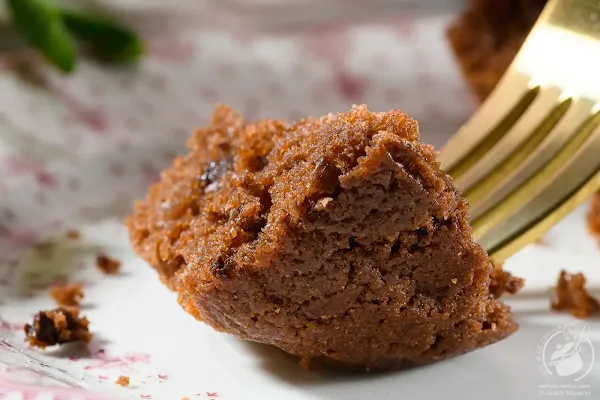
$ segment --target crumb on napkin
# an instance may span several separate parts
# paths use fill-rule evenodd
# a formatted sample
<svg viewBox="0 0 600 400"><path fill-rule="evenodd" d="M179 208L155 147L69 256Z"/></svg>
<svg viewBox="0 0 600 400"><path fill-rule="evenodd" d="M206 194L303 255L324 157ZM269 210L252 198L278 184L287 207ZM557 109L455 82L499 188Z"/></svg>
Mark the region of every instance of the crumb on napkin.
<svg viewBox="0 0 600 400"><path fill-rule="evenodd" d="M129 377L124 375L120 375L116 381L115 383L120 386L124 387L128 387L130 384L130 379Z"/></svg>
<svg viewBox="0 0 600 400"><path fill-rule="evenodd" d="M32 324L26 324L24 328L26 339L30 346L35 347L44 348L56 345L61 345L66 343L79 342L89 343L93 335L89 331L89 322L86 317L79 317L79 311L75 308L62 307L53 310L39 311L35 316Z"/></svg>
<svg viewBox="0 0 600 400"><path fill-rule="evenodd" d="M50 288L49 293L52 298L56 301L58 305L63 306L78 306L80 301L84 296L81 284L73 283L68 284L60 285L54 285Z"/></svg>
<svg viewBox="0 0 600 400"><path fill-rule="evenodd" d="M103 254L97 256L96 261L96 265L100 270L106 274L115 274L120 271L121 263L119 260L113 259L108 256Z"/></svg>

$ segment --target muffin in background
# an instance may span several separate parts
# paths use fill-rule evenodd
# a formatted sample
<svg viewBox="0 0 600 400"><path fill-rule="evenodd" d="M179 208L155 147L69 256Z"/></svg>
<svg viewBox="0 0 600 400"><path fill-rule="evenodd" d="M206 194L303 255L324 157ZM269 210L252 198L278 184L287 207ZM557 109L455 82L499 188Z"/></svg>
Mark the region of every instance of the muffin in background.
<svg viewBox="0 0 600 400"><path fill-rule="evenodd" d="M452 49L460 65L462 71L468 83L481 102L490 94L512 62L543 9L548 0L511 0L507 1L485 0L469 0L467 9L452 24L448 30L448 38Z"/></svg>

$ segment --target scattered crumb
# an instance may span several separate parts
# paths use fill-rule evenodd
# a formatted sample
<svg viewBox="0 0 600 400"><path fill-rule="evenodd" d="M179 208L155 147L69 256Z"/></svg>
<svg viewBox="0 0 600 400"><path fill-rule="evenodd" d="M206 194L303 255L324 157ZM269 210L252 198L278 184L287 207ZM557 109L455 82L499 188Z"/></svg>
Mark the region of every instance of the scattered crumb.
<svg viewBox="0 0 600 400"><path fill-rule="evenodd" d="M180 400L189 400L189 397L182 397L182 399Z"/></svg>
<svg viewBox="0 0 600 400"><path fill-rule="evenodd" d="M116 381L115 383L120 386L124 387L128 387L130 384L130 379L129 377L124 375L120 375Z"/></svg>
<svg viewBox="0 0 600 400"><path fill-rule="evenodd" d="M584 319L596 314L600 314L600 303L590 295L585 287L586 279L582 273L570 274L563 270L561 272L554 290L554 297L551 304L552 309L558 311L567 311L576 317Z"/></svg>
<svg viewBox="0 0 600 400"><path fill-rule="evenodd" d="M501 296L506 293L514 294L520 291L524 285L524 279L513 276L512 274L508 272L503 270L503 264L497 264L499 265L494 265L494 269L491 274L490 292L495 298L499 298Z"/></svg>
<svg viewBox="0 0 600 400"><path fill-rule="evenodd" d="M65 234L68 239L75 240L79 239L81 236L80 232L76 230L72 229L68 229Z"/></svg>
<svg viewBox="0 0 600 400"><path fill-rule="evenodd" d="M84 296L81 284L72 283L72 284L57 285L53 285L50 289L49 293L52 298L56 301L58 305L63 306L78 306L80 301Z"/></svg>
<svg viewBox="0 0 600 400"><path fill-rule="evenodd" d="M61 307L53 310L38 312L35 316L32 324L26 324L24 328L26 339L30 346L34 347L45 348L51 346L74 342L81 342L88 343L91 339L93 335L89 332L89 322L86 317L79 318L79 311L74 308Z"/></svg>
<svg viewBox="0 0 600 400"><path fill-rule="evenodd" d="M97 267L106 274L115 274L119 272L122 263L118 260L112 259L105 254L97 255L96 263Z"/></svg>

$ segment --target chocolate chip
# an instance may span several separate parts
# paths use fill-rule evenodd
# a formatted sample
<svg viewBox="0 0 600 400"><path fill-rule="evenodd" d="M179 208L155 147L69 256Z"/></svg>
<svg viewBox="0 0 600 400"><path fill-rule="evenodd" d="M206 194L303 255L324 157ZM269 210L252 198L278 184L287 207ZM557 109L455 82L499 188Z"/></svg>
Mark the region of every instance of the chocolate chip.
<svg viewBox="0 0 600 400"><path fill-rule="evenodd" d="M210 264L210 268L211 272L216 276L222 278L228 277L228 274L231 268L232 264L231 260L226 260L224 261L222 256L220 256Z"/></svg>
<svg viewBox="0 0 600 400"><path fill-rule="evenodd" d="M341 186L339 181L339 177L342 173L340 169L330 162L325 159L320 159L316 166L317 181L320 183L318 189L321 194L328 194L334 197L338 195L341 190Z"/></svg>
<svg viewBox="0 0 600 400"><path fill-rule="evenodd" d="M426 228L418 228L415 232L418 237L424 237L428 236L428 232Z"/></svg>
<svg viewBox="0 0 600 400"><path fill-rule="evenodd" d="M350 250L358 246L357 241L356 243L356 238L354 236L350 236L349 238L348 236L348 245Z"/></svg>

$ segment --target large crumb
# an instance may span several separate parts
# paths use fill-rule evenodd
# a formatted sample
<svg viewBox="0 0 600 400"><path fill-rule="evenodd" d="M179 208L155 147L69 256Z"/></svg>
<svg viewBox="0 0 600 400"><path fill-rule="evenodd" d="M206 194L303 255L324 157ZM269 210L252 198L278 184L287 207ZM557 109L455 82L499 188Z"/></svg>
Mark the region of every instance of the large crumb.
<svg viewBox="0 0 600 400"><path fill-rule="evenodd" d="M89 322L86 317L79 317L79 313L77 309L71 308L57 308L57 309L46 311L41 311L37 313L32 324L25 324L24 329L28 343L33 347L45 348L51 346L74 342L83 342L87 343L91 340L92 335L89 331Z"/></svg>
<svg viewBox="0 0 600 400"><path fill-rule="evenodd" d="M78 306L80 301L84 296L81 284L72 283L72 284L59 285L55 285L51 287L49 293L52 298L56 301L58 305L63 306Z"/></svg>
<svg viewBox="0 0 600 400"><path fill-rule="evenodd" d="M563 270L560 274L555 288L554 289L555 293L551 306L553 310L560 311L568 311L576 317L584 319L596 314L600 314L600 302L590 295L585 287L586 280L583 274L579 273L575 274L569 274Z"/></svg>
<svg viewBox="0 0 600 400"><path fill-rule="evenodd" d="M116 381L115 383L120 386L124 387L128 387L130 384L130 379L129 377L124 375L120 375Z"/></svg>
<svg viewBox="0 0 600 400"><path fill-rule="evenodd" d="M514 294L520 291L524 285L524 279L513 276L512 274L504 270L502 264L494 265L494 269L490 276L492 280L490 284L490 292L495 298L499 298L501 296L506 293Z"/></svg>
<svg viewBox="0 0 600 400"><path fill-rule="evenodd" d="M119 260L115 260L104 254L100 254L102 255L97 256L96 263L97 267L106 274L115 274L120 271L121 263Z"/></svg>

